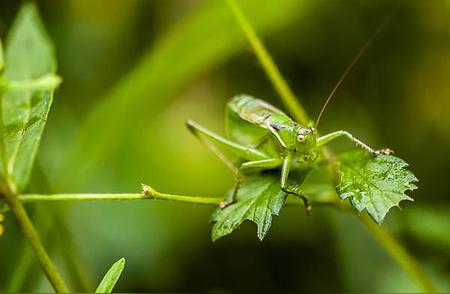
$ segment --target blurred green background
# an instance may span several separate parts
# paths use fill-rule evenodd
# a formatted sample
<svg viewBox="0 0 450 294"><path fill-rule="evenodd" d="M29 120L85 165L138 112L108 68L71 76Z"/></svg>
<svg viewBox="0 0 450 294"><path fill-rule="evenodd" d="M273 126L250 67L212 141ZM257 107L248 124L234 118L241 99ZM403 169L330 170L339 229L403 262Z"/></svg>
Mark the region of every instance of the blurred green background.
<svg viewBox="0 0 450 294"><path fill-rule="evenodd" d="M219 133L224 133L224 108L228 98L239 93L253 94L281 107L280 102L224 1L130 0L46 0L37 2L43 19L56 48L60 75L65 79L55 97L40 151L40 163L48 179L48 184L38 172L29 190L45 192L138 192L142 183L147 183L164 192L221 197L233 182L233 174L185 129L184 120L191 118ZM409 163L420 181L418 190L413 193L415 203L402 203L402 211L394 208L383 224L401 240L442 291L450 291L450 200L448 184L450 176L450 1L273 0L269 1L246 0L239 3L310 115L315 118L331 88L359 49L383 20L393 12L394 16L355 67L329 106L320 127L322 133L340 129L347 130L376 148L388 146ZM213 208L153 201L97 202L27 205L43 239L72 288L81 291L92 290L110 265L122 256L127 259L127 265L115 291L302 291L407 292L419 290L384 251L355 217L329 208L315 208L312 216L306 217L301 208L286 207L275 220L268 237L261 244L256 237L254 223L245 223L237 232L215 243L211 243L209 218ZM10 214L6 214L5 233L0 240L0 291L51 291L50 286L32 256ZM0 37L4 38L22 1L0 1ZM354 147L346 141L332 145L336 151Z"/></svg>

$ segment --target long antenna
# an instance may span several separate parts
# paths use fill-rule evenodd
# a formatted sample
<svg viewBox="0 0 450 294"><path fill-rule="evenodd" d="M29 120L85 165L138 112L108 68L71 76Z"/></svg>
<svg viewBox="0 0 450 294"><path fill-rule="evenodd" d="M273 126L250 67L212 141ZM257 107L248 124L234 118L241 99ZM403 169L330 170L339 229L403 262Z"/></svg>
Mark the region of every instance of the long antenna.
<svg viewBox="0 0 450 294"><path fill-rule="evenodd" d="M322 108L316 121L315 127L317 130L317 127L324 112L324 111L337 90L352 68L360 58L365 51L370 45L375 38L381 31L384 27L390 20L392 17L392 15L390 15L379 25L376 31L375 31L361 48L348 66L336 84L327 98L325 103Z"/></svg>

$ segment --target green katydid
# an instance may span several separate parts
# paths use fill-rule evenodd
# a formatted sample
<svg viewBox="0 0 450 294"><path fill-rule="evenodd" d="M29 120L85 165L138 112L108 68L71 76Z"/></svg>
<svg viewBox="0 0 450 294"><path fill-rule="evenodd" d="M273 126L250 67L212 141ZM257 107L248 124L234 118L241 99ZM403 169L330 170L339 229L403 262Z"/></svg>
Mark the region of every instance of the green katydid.
<svg viewBox="0 0 450 294"><path fill-rule="evenodd" d="M317 127L324 110L340 85L353 66L389 19L385 20L359 51L334 87L323 106L314 127L302 125L296 122L283 112L275 107L263 101L247 95L239 95L232 98L227 105L226 112L226 126L228 138L221 137L191 120L186 122L188 129L203 142L230 168L236 173L236 180L234 190L230 199L221 203L220 207L224 208L234 203L243 177L246 173L256 170L281 169L281 180L280 187L286 193L300 197L304 203L307 214L311 209L308 200L304 194L297 188L288 187L288 178L291 170L298 170L307 174L311 166L318 158L320 148L326 144L340 137L346 137L374 156L393 153L390 149L375 150L348 132L342 130L319 136L317 131ZM232 160L216 147L220 146L238 156L238 160ZM297 187L303 183L297 183Z"/></svg>
<svg viewBox="0 0 450 294"><path fill-rule="evenodd" d="M288 187L288 177L291 170L301 170L308 171L319 155L319 148L335 139L344 136L351 140L368 152L375 156L391 152L387 149L376 151L346 131L336 131L323 136L319 136L315 127L302 126L280 110L263 101L247 95L239 95L232 98L227 106L226 119L228 138L222 137L190 120L186 123L189 130L202 141L236 173L236 181L234 191L231 199L220 204L222 208L234 203L243 176L248 172L256 170L265 170L281 168L281 180L280 187L285 192L302 198L308 213L311 208L305 195L299 190ZM237 162L233 162L218 149L217 144L240 157Z"/></svg>

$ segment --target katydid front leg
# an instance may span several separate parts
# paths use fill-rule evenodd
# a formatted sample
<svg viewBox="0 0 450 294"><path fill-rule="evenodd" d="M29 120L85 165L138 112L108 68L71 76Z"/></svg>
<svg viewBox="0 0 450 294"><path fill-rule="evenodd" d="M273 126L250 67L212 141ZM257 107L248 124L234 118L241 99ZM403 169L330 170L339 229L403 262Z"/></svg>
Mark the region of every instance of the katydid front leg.
<svg viewBox="0 0 450 294"><path fill-rule="evenodd" d="M288 182L289 174L291 168L292 158L292 154L288 152L284 158L282 166L281 175L281 188L285 193L293 195L298 197L302 199L304 204L305 212L309 215L312 209L306 196L301 191L297 190L290 190L288 186Z"/></svg>
<svg viewBox="0 0 450 294"><path fill-rule="evenodd" d="M370 153L374 156L384 155L388 155L393 153L393 151L389 149L375 150L360 140L356 138L350 133L349 132L340 130L340 131L333 132L329 134L322 136L317 139L317 147L320 147L340 137L346 137Z"/></svg>

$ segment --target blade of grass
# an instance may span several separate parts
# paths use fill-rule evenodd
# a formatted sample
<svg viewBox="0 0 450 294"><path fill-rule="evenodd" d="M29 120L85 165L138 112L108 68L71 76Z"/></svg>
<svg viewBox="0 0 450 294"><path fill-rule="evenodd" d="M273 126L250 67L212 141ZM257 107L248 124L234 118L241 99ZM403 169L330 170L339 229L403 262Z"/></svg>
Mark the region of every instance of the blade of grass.
<svg viewBox="0 0 450 294"><path fill-rule="evenodd" d="M95 293L111 293L119 278L124 268L125 264L125 260L126 259L122 258L120 259L114 263L105 275L96 290Z"/></svg>

